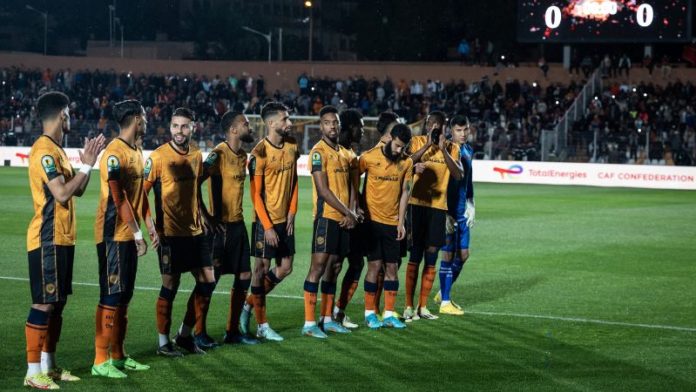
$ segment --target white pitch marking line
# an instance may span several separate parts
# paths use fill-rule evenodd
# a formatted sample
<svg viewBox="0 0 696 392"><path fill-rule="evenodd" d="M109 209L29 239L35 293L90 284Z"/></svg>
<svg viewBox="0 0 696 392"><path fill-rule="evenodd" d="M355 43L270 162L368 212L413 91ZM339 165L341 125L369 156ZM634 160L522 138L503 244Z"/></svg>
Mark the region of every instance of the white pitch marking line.
<svg viewBox="0 0 696 392"><path fill-rule="evenodd" d="M655 324L633 323L582 318L556 316L501 312L479 311L466 311L467 313L472 314L492 316L499 316L540 319L574 322L604 325L608 325L654 329L669 330L687 332L696 332L696 328ZM287 299L304 299L304 297L299 296L270 294L267 297ZM29 281L29 278L0 276L0 280L23 281ZM160 291L160 288L155 287L135 286L135 290L152 291ZM71 284L79 286L99 287L98 283L74 282ZM228 292L215 291L214 294L223 295L228 295ZM181 289L177 292L192 292L188 289Z"/></svg>

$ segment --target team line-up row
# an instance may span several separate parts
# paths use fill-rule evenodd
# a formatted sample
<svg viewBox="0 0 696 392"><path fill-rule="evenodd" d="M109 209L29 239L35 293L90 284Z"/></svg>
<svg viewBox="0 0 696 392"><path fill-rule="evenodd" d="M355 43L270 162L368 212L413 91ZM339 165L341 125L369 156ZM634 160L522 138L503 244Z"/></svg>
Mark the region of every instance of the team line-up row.
<svg viewBox="0 0 696 392"><path fill-rule="evenodd" d="M94 230L98 257L100 297L96 312L94 376L124 379L126 370L140 371L150 368L125 354L124 345L128 319L127 312L135 285L138 258L148 251L139 222L145 222L152 248L157 250L162 283L156 306L159 355L180 358L182 351L199 354L218 345L207 333L205 323L212 294L221 275L234 274L224 343L248 344L284 340L269 324L266 311L266 296L291 273L295 251L294 229L298 198L297 160L300 155L296 141L289 136L292 128L288 108L277 102L266 102L261 113L267 135L247 154L241 142L253 142L248 119L242 112L228 112L222 116L220 126L227 137L203 160L201 151L189 144L194 130L194 113L185 107L174 110L170 123L171 141L154 150L145 163L138 144L148 124L141 102L131 99L117 103L112 113L121 131L106 147L103 135L85 141L79 170L74 171L59 142L70 129L69 97L56 91L41 95L36 105L44 134L33 144L29 158L29 177L35 213L26 232L32 303L26 325L28 371L23 384L40 389L58 389L57 381L78 381L76 376L56 365L55 352L61 329L63 309L70 294L76 232L73 197L84 194L93 166L99 163L100 193ZM319 111L321 139L308 154L313 186L313 223L311 265L304 281L304 336L325 339L328 333L346 334L358 326L344 313L357 287L367 258L367 270L364 280L366 326L372 329L385 327L403 329L412 320L439 318L427 308L441 250L439 314L462 315L461 307L450 299L450 290L469 255L469 231L475 216L468 118L434 111L427 116L424 135L416 136L390 112L381 113L377 126L382 139L370 150L359 152L363 123L360 112L326 106ZM183 320L172 342L170 338L173 304L182 274L190 271L196 280ZM399 315L395 310L400 262L408 252L404 311ZM251 234L247 233L241 209L247 172L254 211ZM344 258L349 262L339 289L337 282ZM256 317L256 337L250 335L250 317ZM207 181L209 198L206 207L201 188ZM321 287L320 318L316 318L317 295ZM421 284L418 298L414 298L420 271ZM150 208L147 195L154 193L154 207ZM384 312L378 311L382 292L384 296Z"/></svg>

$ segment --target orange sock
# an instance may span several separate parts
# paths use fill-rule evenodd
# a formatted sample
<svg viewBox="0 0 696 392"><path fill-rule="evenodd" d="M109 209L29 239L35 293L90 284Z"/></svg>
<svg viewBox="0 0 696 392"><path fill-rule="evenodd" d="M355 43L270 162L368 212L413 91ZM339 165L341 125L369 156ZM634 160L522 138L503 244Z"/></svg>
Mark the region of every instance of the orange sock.
<svg viewBox="0 0 696 392"><path fill-rule="evenodd" d="M407 266L405 286L406 292L405 298L407 307L414 307L413 303L415 291L416 286L418 278L418 263L408 262Z"/></svg>
<svg viewBox="0 0 696 392"><path fill-rule="evenodd" d="M343 285L337 303L337 307L344 311L348 304L351 300L354 294L357 289L359 283L357 280L353 280L346 284Z"/></svg>
<svg viewBox="0 0 696 392"><path fill-rule="evenodd" d="M239 333L239 321L241 313L242 308L247 297L247 290L241 289L236 289L236 291L233 287L230 291L230 307L229 314L227 322L226 331L231 332L235 334Z"/></svg>
<svg viewBox="0 0 696 392"><path fill-rule="evenodd" d="M266 298L265 294L253 294L254 302L254 311L257 324L262 324L267 322L266 315Z"/></svg>
<svg viewBox="0 0 696 392"><path fill-rule="evenodd" d="M171 326L172 302L169 301L161 297L159 297L156 303L157 321L157 329L160 334L169 335Z"/></svg>
<svg viewBox="0 0 696 392"><path fill-rule="evenodd" d="M367 311L371 310L374 311L375 309L375 294L376 293L372 292L365 291L365 310Z"/></svg>
<svg viewBox="0 0 696 392"><path fill-rule="evenodd" d="M431 292L436 273L435 266L429 265L425 265L423 271L423 275L421 283L421 287L419 301L419 307L426 307L428 298Z"/></svg>
<svg viewBox="0 0 696 392"><path fill-rule="evenodd" d="M95 343L95 355L94 364L97 365L101 364L109 360L109 346L113 335L114 317L117 308L115 307L99 304L97 307L95 319L96 324Z"/></svg>
<svg viewBox="0 0 696 392"><path fill-rule="evenodd" d="M114 317L113 330L110 343L111 349L111 358L118 360L126 357L124 346L128 322L128 305L119 305L116 309Z"/></svg>
<svg viewBox="0 0 696 392"><path fill-rule="evenodd" d="M58 342L61 334L63 319L61 314L56 314L56 311L54 311L49 318L47 334L43 345L42 351L49 353L55 353Z"/></svg>
<svg viewBox="0 0 696 392"><path fill-rule="evenodd" d="M386 290L384 291L385 299L385 311L394 311L395 307L396 299L397 295L397 291L391 290Z"/></svg>
<svg viewBox="0 0 696 392"><path fill-rule="evenodd" d="M317 298L317 292L312 292L305 290L304 293L304 314L306 322L315 322L315 314Z"/></svg>
<svg viewBox="0 0 696 392"><path fill-rule="evenodd" d="M206 323L211 297L200 295L202 294L196 294L194 298L195 320L195 333L198 335L203 334L207 334Z"/></svg>
<svg viewBox="0 0 696 392"><path fill-rule="evenodd" d="M27 363L39 363L41 360L41 351L47 334L48 326L46 325L35 325L28 322L25 325L26 346L27 358Z"/></svg>
<svg viewBox="0 0 696 392"><path fill-rule="evenodd" d="M322 317L330 317L332 314L333 304L335 296L335 294L326 293L322 293L321 301L322 299L321 309L320 313Z"/></svg>

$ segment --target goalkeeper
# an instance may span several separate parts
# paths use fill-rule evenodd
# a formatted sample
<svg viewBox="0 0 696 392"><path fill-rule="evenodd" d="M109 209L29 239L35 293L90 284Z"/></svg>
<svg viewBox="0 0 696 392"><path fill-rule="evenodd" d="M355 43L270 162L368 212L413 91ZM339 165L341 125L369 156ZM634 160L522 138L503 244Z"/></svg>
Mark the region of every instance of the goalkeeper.
<svg viewBox="0 0 696 392"><path fill-rule="evenodd" d="M470 230L474 223L475 215L472 169L473 148L467 143L471 130L468 118L463 115L457 115L450 120L450 127L452 142L460 146L460 157L464 171L464 176L460 181L450 177L448 188L448 207L446 245L442 247L442 260L440 266L439 276L441 289L435 297L435 302L440 302L439 314L458 315L463 315L464 311L450 297L450 292L453 284L457 279L463 267L469 256L469 248Z"/></svg>

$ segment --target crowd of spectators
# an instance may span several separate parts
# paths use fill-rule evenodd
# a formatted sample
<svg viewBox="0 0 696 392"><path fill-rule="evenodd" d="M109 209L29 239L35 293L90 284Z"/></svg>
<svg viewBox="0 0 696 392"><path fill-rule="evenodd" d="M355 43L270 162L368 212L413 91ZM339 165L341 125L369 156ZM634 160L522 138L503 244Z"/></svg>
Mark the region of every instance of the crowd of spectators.
<svg viewBox="0 0 696 392"><path fill-rule="evenodd" d="M552 129L581 90L582 84L572 81L567 84L549 83L543 87L535 82L510 79L503 82L484 79L477 82L426 80L381 80L356 76L343 80L309 77L304 74L298 78L296 90L267 92L263 75L248 74L208 77L194 74L180 75L141 75L101 71L0 68L2 87L0 101L0 134L4 145L30 145L41 131L34 107L36 97L48 89L64 91L71 97L72 134L67 146L79 146L81 138L99 133L116 135L116 124L110 120L113 103L134 97L142 102L147 112L148 128L143 143L144 148L152 149L169 139L168 120L175 107L187 106L196 112L196 139L201 147L211 147L223 137L217 125L224 111L232 109L258 115L263 103L269 99L285 102L297 115L316 115L323 105L332 104L340 109L357 108L367 117L376 117L381 111L393 111L416 128L428 112L436 110L467 115L475 126L474 147L479 159L539 160L541 131ZM667 146L671 152L683 151L693 159L694 87L690 84L673 83L664 88L647 85L634 86L615 84L609 86L589 107L587 118L575 124L570 136L570 157L580 161L617 162L637 162L643 145L649 139L650 160L658 156L658 145ZM616 158L616 149L626 151L627 159ZM370 129L367 137L378 137ZM677 133L681 148L677 149Z"/></svg>
<svg viewBox="0 0 696 392"><path fill-rule="evenodd" d="M585 151L591 161L606 163L639 163L693 165L696 158L696 88L693 83L676 81L663 86L642 83L637 85L616 82L607 85L591 102L583 119L574 124L570 144L575 153Z"/></svg>

